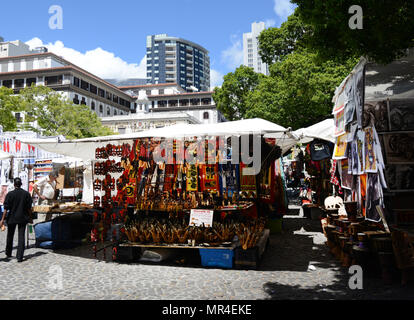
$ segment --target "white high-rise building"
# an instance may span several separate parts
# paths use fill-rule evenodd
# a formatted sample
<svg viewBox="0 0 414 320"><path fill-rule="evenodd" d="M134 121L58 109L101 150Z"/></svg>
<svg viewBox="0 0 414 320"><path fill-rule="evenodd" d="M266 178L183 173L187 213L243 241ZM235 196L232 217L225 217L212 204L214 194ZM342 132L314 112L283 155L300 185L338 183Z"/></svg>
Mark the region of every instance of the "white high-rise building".
<svg viewBox="0 0 414 320"><path fill-rule="evenodd" d="M255 72L265 74L263 75L268 75L269 73L267 64L263 63L259 54L259 46L258 37L265 28L265 22L257 22L259 23L254 22L251 26L251 32L243 34L243 60L244 58L243 65L253 68Z"/></svg>

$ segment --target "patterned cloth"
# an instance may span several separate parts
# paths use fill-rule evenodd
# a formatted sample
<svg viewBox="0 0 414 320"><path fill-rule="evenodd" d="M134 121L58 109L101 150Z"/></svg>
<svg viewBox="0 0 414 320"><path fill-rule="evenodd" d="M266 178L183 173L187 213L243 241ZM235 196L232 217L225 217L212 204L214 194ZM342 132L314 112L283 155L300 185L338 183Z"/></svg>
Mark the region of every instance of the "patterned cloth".
<svg viewBox="0 0 414 320"><path fill-rule="evenodd" d="M342 193L342 189L338 178L336 175L337 160L333 160L330 172L331 177L330 182L335 185L338 186L339 190L339 193Z"/></svg>

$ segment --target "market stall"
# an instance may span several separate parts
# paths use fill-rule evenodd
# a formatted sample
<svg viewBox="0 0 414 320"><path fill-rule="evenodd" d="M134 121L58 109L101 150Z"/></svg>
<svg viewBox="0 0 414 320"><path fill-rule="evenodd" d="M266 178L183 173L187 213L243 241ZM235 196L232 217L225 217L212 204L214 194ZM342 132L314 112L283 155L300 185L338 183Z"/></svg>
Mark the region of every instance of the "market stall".
<svg viewBox="0 0 414 320"><path fill-rule="evenodd" d="M105 256L105 241L111 240L113 258L117 259L127 250L132 253L131 248L175 248L199 249L202 265L209 266L232 267L236 256L235 265L242 267L244 261L250 267L256 266L261 255L269 233L266 228L268 214L273 210L283 211L283 196L278 190L281 186L280 164L276 161L288 145L287 140L296 140L289 130L262 119L247 120L208 125L181 125L138 133L134 135L123 135L73 141L53 142L39 144L31 142L47 150L59 151L64 155L87 157L78 153L88 150L88 159L92 159L93 205L101 213L95 212L95 226L90 234L97 254L100 243ZM257 149L259 153L259 170L255 172L251 163L243 161ZM273 139L263 139L265 133L274 133ZM248 261L246 254L239 254L241 249L243 253L252 252ZM247 141L247 150L239 146ZM161 161L154 156L162 157ZM90 148L94 146L92 155Z"/></svg>
<svg viewBox="0 0 414 320"><path fill-rule="evenodd" d="M403 75L414 71L414 56L412 51L409 55L386 66L379 66L362 59L350 74L337 89L334 99L335 134L336 140L332 166L336 167L335 178L331 180L341 191L346 215L340 215L333 209L322 222L332 253L346 266L353 264L360 264L367 274L381 276L387 284L392 282L395 271L400 270L402 283L406 283L413 276L414 260L412 188L409 183L396 183L397 179L410 181L410 165L414 162L412 147L414 140L410 132L412 128L402 117L409 118L413 111L412 85Z"/></svg>
<svg viewBox="0 0 414 320"><path fill-rule="evenodd" d="M320 217L325 207L324 202L326 198L334 193L331 182L332 172L332 161L333 149L336 139L334 135L334 119L327 119L306 128L299 129L293 132L297 140L292 140L290 144L294 145L289 154L285 159L285 169L290 189L291 197L298 199L296 204L302 206L305 217L317 219ZM273 137L273 134L266 134L265 137Z"/></svg>

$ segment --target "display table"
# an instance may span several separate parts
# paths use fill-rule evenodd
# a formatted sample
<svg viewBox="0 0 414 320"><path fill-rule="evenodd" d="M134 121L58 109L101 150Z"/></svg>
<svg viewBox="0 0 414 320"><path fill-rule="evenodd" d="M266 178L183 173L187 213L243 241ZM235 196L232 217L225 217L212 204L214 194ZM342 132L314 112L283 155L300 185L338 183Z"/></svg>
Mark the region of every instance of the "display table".
<svg viewBox="0 0 414 320"><path fill-rule="evenodd" d="M214 267L233 268L233 257L234 259L234 265L239 268L249 269L250 268L257 268L258 265L268 243L270 233L270 229L265 229L261 237L255 247L243 250L239 242L233 242L227 245L210 246L206 245L197 245L193 246L188 244L153 244L126 242L118 244L118 248L123 249L141 248L156 249L199 249L202 260L202 265L208 267ZM133 255L131 251L130 255L132 260ZM116 260L117 256L113 256L114 260Z"/></svg>

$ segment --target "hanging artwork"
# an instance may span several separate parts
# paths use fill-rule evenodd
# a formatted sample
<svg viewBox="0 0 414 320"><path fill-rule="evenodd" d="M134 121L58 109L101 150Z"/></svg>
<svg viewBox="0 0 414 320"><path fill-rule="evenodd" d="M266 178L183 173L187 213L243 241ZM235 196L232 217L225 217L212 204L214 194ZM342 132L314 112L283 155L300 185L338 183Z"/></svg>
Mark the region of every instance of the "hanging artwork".
<svg viewBox="0 0 414 320"><path fill-rule="evenodd" d="M358 130L356 137L357 155L357 162L358 160L357 167L357 174L362 174L364 173L365 165L365 159L364 155L365 153L364 148L365 142L364 144L365 138L365 134L363 130Z"/></svg>
<svg viewBox="0 0 414 320"><path fill-rule="evenodd" d="M389 164L410 164L414 163L414 133L388 133L383 135L385 151L387 162Z"/></svg>
<svg viewBox="0 0 414 320"><path fill-rule="evenodd" d="M388 100L381 100L383 101L378 101L366 102L364 106L363 119L363 127L369 126L373 124L378 132L384 132L389 131L388 107Z"/></svg>
<svg viewBox="0 0 414 320"><path fill-rule="evenodd" d="M341 187L345 189L351 190L352 188L352 175L348 173L348 159L344 159L338 162L339 167L338 168L340 173L341 181Z"/></svg>
<svg viewBox="0 0 414 320"><path fill-rule="evenodd" d="M375 143L373 130L371 127L367 127L369 128L364 129L365 134L365 138L364 140L365 144L364 148L365 172L374 173L378 171L377 165L377 161L375 153Z"/></svg>
<svg viewBox="0 0 414 320"><path fill-rule="evenodd" d="M342 135L337 137L337 139L335 147L333 159L342 159L346 158L347 139L347 135L346 133Z"/></svg>
<svg viewBox="0 0 414 320"><path fill-rule="evenodd" d="M409 99L405 100L391 100L389 104L389 108L390 128L391 131L414 131L414 99Z"/></svg>
<svg viewBox="0 0 414 320"><path fill-rule="evenodd" d="M382 192L382 188L379 181L379 174L373 174L369 173L367 174L366 191L366 202L365 206L366 210L366 219L371 221L378 222L382 220L379 214L376 209L376 206L381 204L383 196Z"/></svg>
<svg viewBox="0 0 414 320"><path fill-rule="evenodd" d="M345 116L345 110L344 106L338 110L335 114L335 127L334 136L336 137L342 135L346 133L345 128L345 119L344 114Z"/></svg>

